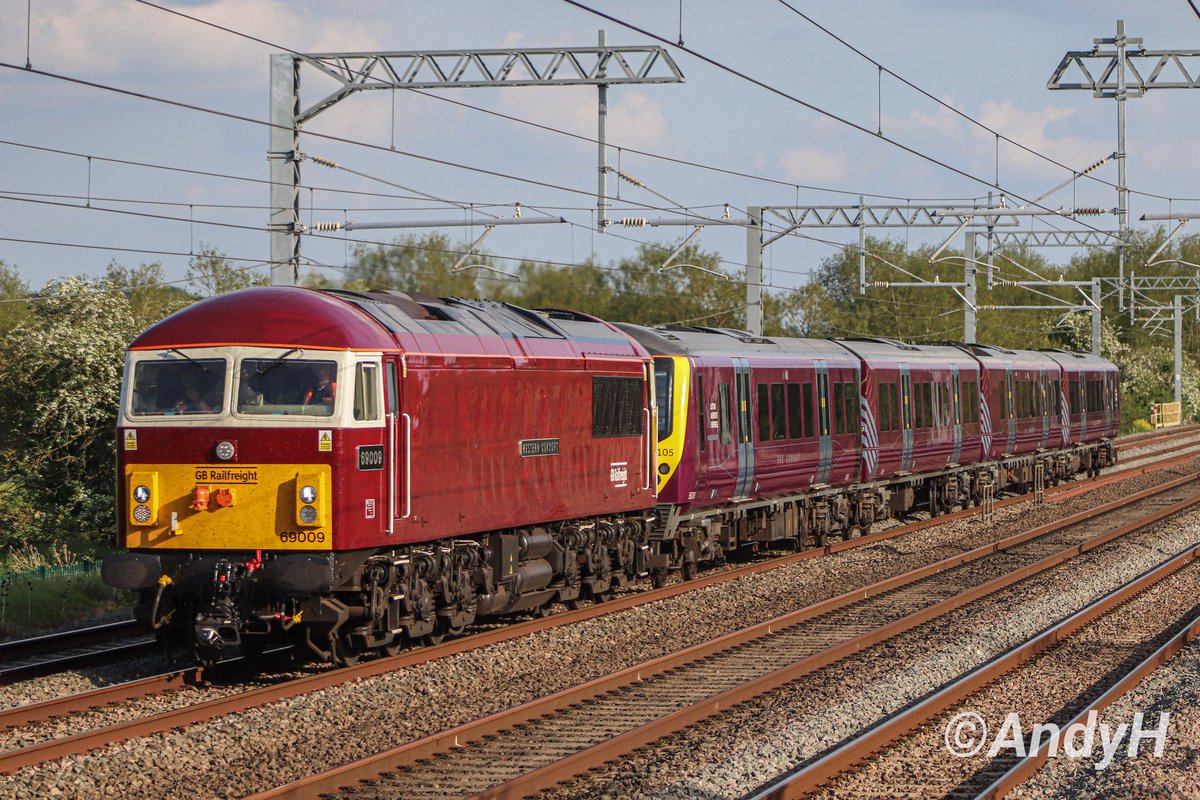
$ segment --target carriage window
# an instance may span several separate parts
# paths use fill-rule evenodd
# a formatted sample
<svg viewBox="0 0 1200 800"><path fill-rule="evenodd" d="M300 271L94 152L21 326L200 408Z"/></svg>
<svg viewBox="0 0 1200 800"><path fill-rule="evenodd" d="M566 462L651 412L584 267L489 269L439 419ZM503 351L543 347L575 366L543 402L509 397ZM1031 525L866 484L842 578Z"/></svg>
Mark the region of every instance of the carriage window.
<svg viewBox="0 0 1200 800"><path fill-rule="evenodd" d="M701 451L706 451L707 431L706 427L707 421L707 411L703 387L703 379L702 375L697 374L696 381L695 409L699 427L699 447Z"/></svg>
<svg viewBox="0 0 1200 800"><path fill-rule="evenodd" d="M897 383L888 384L888 388L890 411L892 430L897 430L901 428L899 395Z"/></svg>
<svg viewBox="0 0 1200 800"><path fill-rule="evenodd" d="M918 383L913 386L912 402L913 412L913 417L915 421L914 428L919 429L924 428L923 405L923 395L922 388L923 384Z"/></svg>
<svg viewBox="0 0 1200 800"><path fill-rule="evenodd" d="M134 367L132 401L132 413L136 416L219 413L223 410L225 390L226 362L222 359L189 359L183 360L138 362Z"/></svg>
<svg viewBox="0 0 1200 800"><path fill-rule="evenodd" d="M353 409L354 419L362 421L378 419L378 368L376 363L358 362L356 366L355 391Z"/></svg>
<svg viewBox="0 0 1200 800"><path fill-rule="evenodd" d="M803 410L804 434L805 438L814 436L813 415L814 411L812 383L803 383Z"/></svg>
<svg viewBox="0 0 1200 800"><path fill-rule="evenodd" d="M240 362L237 413L247 415L293 416L332 416L337 393L337 362L294 359L287 359L286 355L279 358L247 358Z"/></svg>
<svg viewBox="0 0 1200 800"><path fill-rule="evenodd" d="M840 383L834 383L833 415L835 422L835 433L840 435L845 433L845 424L843 404L844 390L844 384Z"/></svg>
<svg viewBox="0 0 1200 800"><path fill-rule="evenodd" d="M924 407L924 421L926 427L933 427L934 423L932 396L932 383L925 383L922 388Z"/></svg>
<svg viewBox="0 0 1200 800"><path fill-rule="evenodd" d="M718 399L719 403L719 443L728 445L732 443L732 437L730 411L730 392L728 384L722 383L719 387Z"/></svg>
<svg viewBox="0 0 1200 800"><path fill-rule="evenodd" d="M772 439L777 440L787 439L786 424L785 384L781 383L771 384L771 402L772 406L771 423Z"/></svg>
<svg viewBox="0 0 1200 800"><path fill-rule="evenodd" d="M770 399L767 384L757 384L758 419L759 441L768 441L771 437Z"/></svg>
<svg viewBox="0 0 1200 800"><path fill-rule="evenodd" d="M788 439L798 439L803 436L802 425L800 387L799 383L788 383L787 389L788 433Z"/></svg>
<svg viewBox="0 0 1200 800"><path fill-rule="evenodd" d="M885 431L892 430L891 425L888 402L889 398L888 392L888 384L881 382L877 384L877 390L879 415L879 431Z"/></svg>
<svg viewBox="0 0 1200 800"><path fill-rule="evenodd" d="M830 436L830 428L829 387L827 374L818 374L817 381L818 388L819 416L819 431L821 436Z"/></svg>
<svg viewBox="0 0 1200 800"><path fill-rule="evenodd" d="M643 432L644 398L644 382L643 378L621 377L598 377L593 377L593 437L600 438L628 436L640 436Z"/></svg>
<svg viewBox="0 0 1200 800"><path fill-rule="evenodd" d="M855 383L845 383L844 403L847 433L855 435L858 431L858 400Z"/></svg>

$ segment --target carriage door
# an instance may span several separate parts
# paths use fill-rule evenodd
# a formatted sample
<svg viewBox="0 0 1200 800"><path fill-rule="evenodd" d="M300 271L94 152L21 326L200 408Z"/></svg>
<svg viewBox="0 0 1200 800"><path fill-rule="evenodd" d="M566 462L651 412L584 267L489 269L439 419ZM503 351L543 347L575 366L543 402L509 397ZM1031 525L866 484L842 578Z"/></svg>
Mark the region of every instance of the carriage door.
<svg viewBox="0 0 1200 800"><path fill-rule="evenodd" d="M1043 367L1040 373L1040 379L1039 383L1040 387L1040 412L1042 420L1042 434L1040 447L1045 448L1048 444L1050 433L1050 421L1052 409L1052 405L1048 388L1049 380L1046 370Z"/></svg>
<svg viewBox="0 0 1200 800"><path fill-rule="evenodd" d="M831 477L833 453L832 442L830 395L829 384L829 372L827 362L819 360L815 362L818 402L818 422L817 431L819 438L819 465L816 479L818 483L828 483Z"/></svg>
<svg viewBox="0 0 1200 800"><path fill-rule="evenodd" d="M395 532L398 522L411 516L411 472L410 468L411 422L409 415L402 412L401 403L401 379L406 371L403 359L387 359L385 363L387 403L386 408L387 446L386 460L387 482L387 530L389 534Z"/></svg>
<svg viewBox="0 0 1200 800"><path fill-rule="evenodd" d="M735 406L737 422L738 474L734 497L745 497L750 494L754 473L754 445L751 424L751 413L750 370L748 360L743 358L733 358L735 378Z"/></svg>
<svg viewBox="0 0 1200 800"><path fill-rule="evenodd" d="M961 459L963 439L963 421L961 390L961 377L958 365L954 363L951 367L952 375L952 388L951 409L954 440L952 463L961 464Z"/></svg>
<svg viewBox="0 0 1200 800"><path fill-rule="evenodd" d="M914 442L912 397L912 386L910 366L903 363L899 365L901 376L901 414L903 434L903 451L900 472L911 472L913 462Z"/></svg>
<svg viewBox="0 0 1200 800"><path fill-rule="evenodd" d="M1006 396L1004 401L1007 405L1007 415L1008 433L1006 453L1012 454L1016 452L1016 446L1017 430L1019 421L1018 410L1014 400L1012 367L1006 367L1004 381L1002 389Z"/></svg>

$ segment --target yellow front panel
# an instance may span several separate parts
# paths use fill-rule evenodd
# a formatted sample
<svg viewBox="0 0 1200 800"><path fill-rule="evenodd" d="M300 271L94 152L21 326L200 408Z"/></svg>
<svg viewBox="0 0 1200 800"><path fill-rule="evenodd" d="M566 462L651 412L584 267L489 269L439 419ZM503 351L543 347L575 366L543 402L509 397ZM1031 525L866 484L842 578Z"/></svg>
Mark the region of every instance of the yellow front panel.
<svg viewBox="0 0 1200 800"><path fill-rule="evenodd" d="M125 547L137 549L332 550L331 506L329 488L332 484L329 465L235 465L139 464L126 466L124 491L129 499L138 482L150 473L156 476L156 486L150 501L154 522L149 525L134 525L132 519L126 519ZM316 526L298 526L297 493L303 484L297 481L315 481L320 488L320 517Z"/></svg>
<svg viewBox="0 0 1200 800"><path fill-rule="evenodd" d="M670 360L673 364L673 394L670 408L660 407L658 414L671 414L673 422L671 434L657 443L658 467L656 471L657 479L657 491L661 492L675 472L681 460L687 424L687 415L690 384L690 371L687 357L672 357L668 359L659 356L655 361Z"/></svg>

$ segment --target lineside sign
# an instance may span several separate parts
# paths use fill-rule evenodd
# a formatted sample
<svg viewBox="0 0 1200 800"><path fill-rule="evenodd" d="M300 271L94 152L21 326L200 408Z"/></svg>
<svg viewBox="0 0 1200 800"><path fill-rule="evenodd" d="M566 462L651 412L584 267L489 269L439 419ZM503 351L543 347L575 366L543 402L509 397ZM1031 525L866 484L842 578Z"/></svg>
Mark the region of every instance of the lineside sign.
<svg viewBox="0 0 1200 800"><path fill-rule="evenodd" d="M1160 403L1152 406L1151 411L1151 423L1154 428L1174 427L1182 425L1182 403Z"/></svg>

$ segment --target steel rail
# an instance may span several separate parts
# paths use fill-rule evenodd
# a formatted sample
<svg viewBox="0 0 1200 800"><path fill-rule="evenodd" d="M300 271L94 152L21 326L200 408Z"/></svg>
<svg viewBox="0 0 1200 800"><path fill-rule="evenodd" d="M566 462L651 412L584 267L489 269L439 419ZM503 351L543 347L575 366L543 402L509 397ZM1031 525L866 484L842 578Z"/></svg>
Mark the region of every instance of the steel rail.
<svg viewBox="0 0 1200 800"><path fill-rule="evenodd" d="M1181 552L1094 601L1074 614L950 683L913 705L864 732L813 762L746 796L745 800L791 800L811 793L917 728L959 704L1011 670L1030 661L1120 605L1200 558L1199 545ZM1047 760L1043 750L1041 760L1028 758L1000 779L979 797L999 797L1034 773ZM1130 687L1147 672L1137 672L1175 643L1172 655L1200 630L1200 618L1116 685ZM1090 705L1070 722L1080 721L1095 704ZM1108 698L1105 706L1116 698L1112 688L1101 699ZM1154 665L1166 662L1167 656Z"/></svg>
<svg viewBox="0 0 1200 800"><path fill-rule="evenodd" d="M188 670L174 671L96 689L59 698L4 709L0 711L0 731L82 711L88 711L118 702L122 702L181 688L199 683L200 667Z"/></svg>
<svg viewBox="0 0 1200 800"><path fill-rule="evenodd" d="M131 641L83 651L49 654L42 658L30 657L32 660L14 664L0 666L0 686L13 684L25 680L54 673L66 668L155 650L159 646L154 638L144 636Z"/></svg>
<svg viewBox="0 0 1200 800"><path fill-rule="evenodd" d="M1083 722L1091 711L1101 711L1137 685L1140 681L1173 658L1190 642L1200 636L1200 616L1196 616L1187 626L1126 674L1099 697L1089 703L1074 717L1062 726L1063 731L1074 724ZM1030 754L978 795L976 800L995 800L1003 797L1042 768L1048 759L1047 746L1041 746L1036 752Z"/></svg>
<svg viewBox="0 0 1200 800"><path fill-rule="evenodd" d="M1163 439L1168 439L1178 435L1186 436L1200 432L1200 425L1189 425L1166 429L1160 429L1118 438L1116 442L1120 447L1133 446L1142 446Z"/></svg>
<svg viewBox="0 0 1200 800"><path fill-rule="evenodd" d="M313 797L377 778L382 773L446 752L575 706L593 701L599 697L770 635L833 610L844 607L1064 528L1121 508L1130 503L1200 480L1200 476L1189 476L1123 499L946 559L759 624L510 709L250 797L254 800ZM1062 550L862 634L646 724L621 733L509 781L499 783L473 798L518 798L545 789L798 678L1097 547L1127 533L1200 503L1200 492L1184 500Z"/></svg>
<svg viewBox="0 0 1200 800"><path fill-rule="evenodd" d="M972 508L857 538L832 543L779 558L726 571L657 589L647 590L603 603L478 633L433 646L301 678L278 685L252 690L230 699L209 701L132 723L109 726L60 739L0 753L0 774L67 754L208 719L360 679L383 674L561 626L568 625L810 559L895 538L948 522L980 514L980 509ZM0 728L36 722L79 711L146 696L198 682L203 673L195 668L102 688L63 698L0 711ZM1157 469L1167 469L1190 459L1176 459L1087 479L1087 486L1142 474ZM1124 503L1196 479L1187 477L1127 498ZM1110 504L1066 518L1078 521L1120 504ZM1029 500L1028 494L997 500L996 508Z"/></svg>
<svg viewBox="0 0 1200 800"><path fill-rule="evenodd" d="M75 646L111 639L115 635L139 629L137 620L129 619L74 630L57 632L34 637L16 639L0 642L0 657L6 660L39 654L48 647Z"/></svg>

